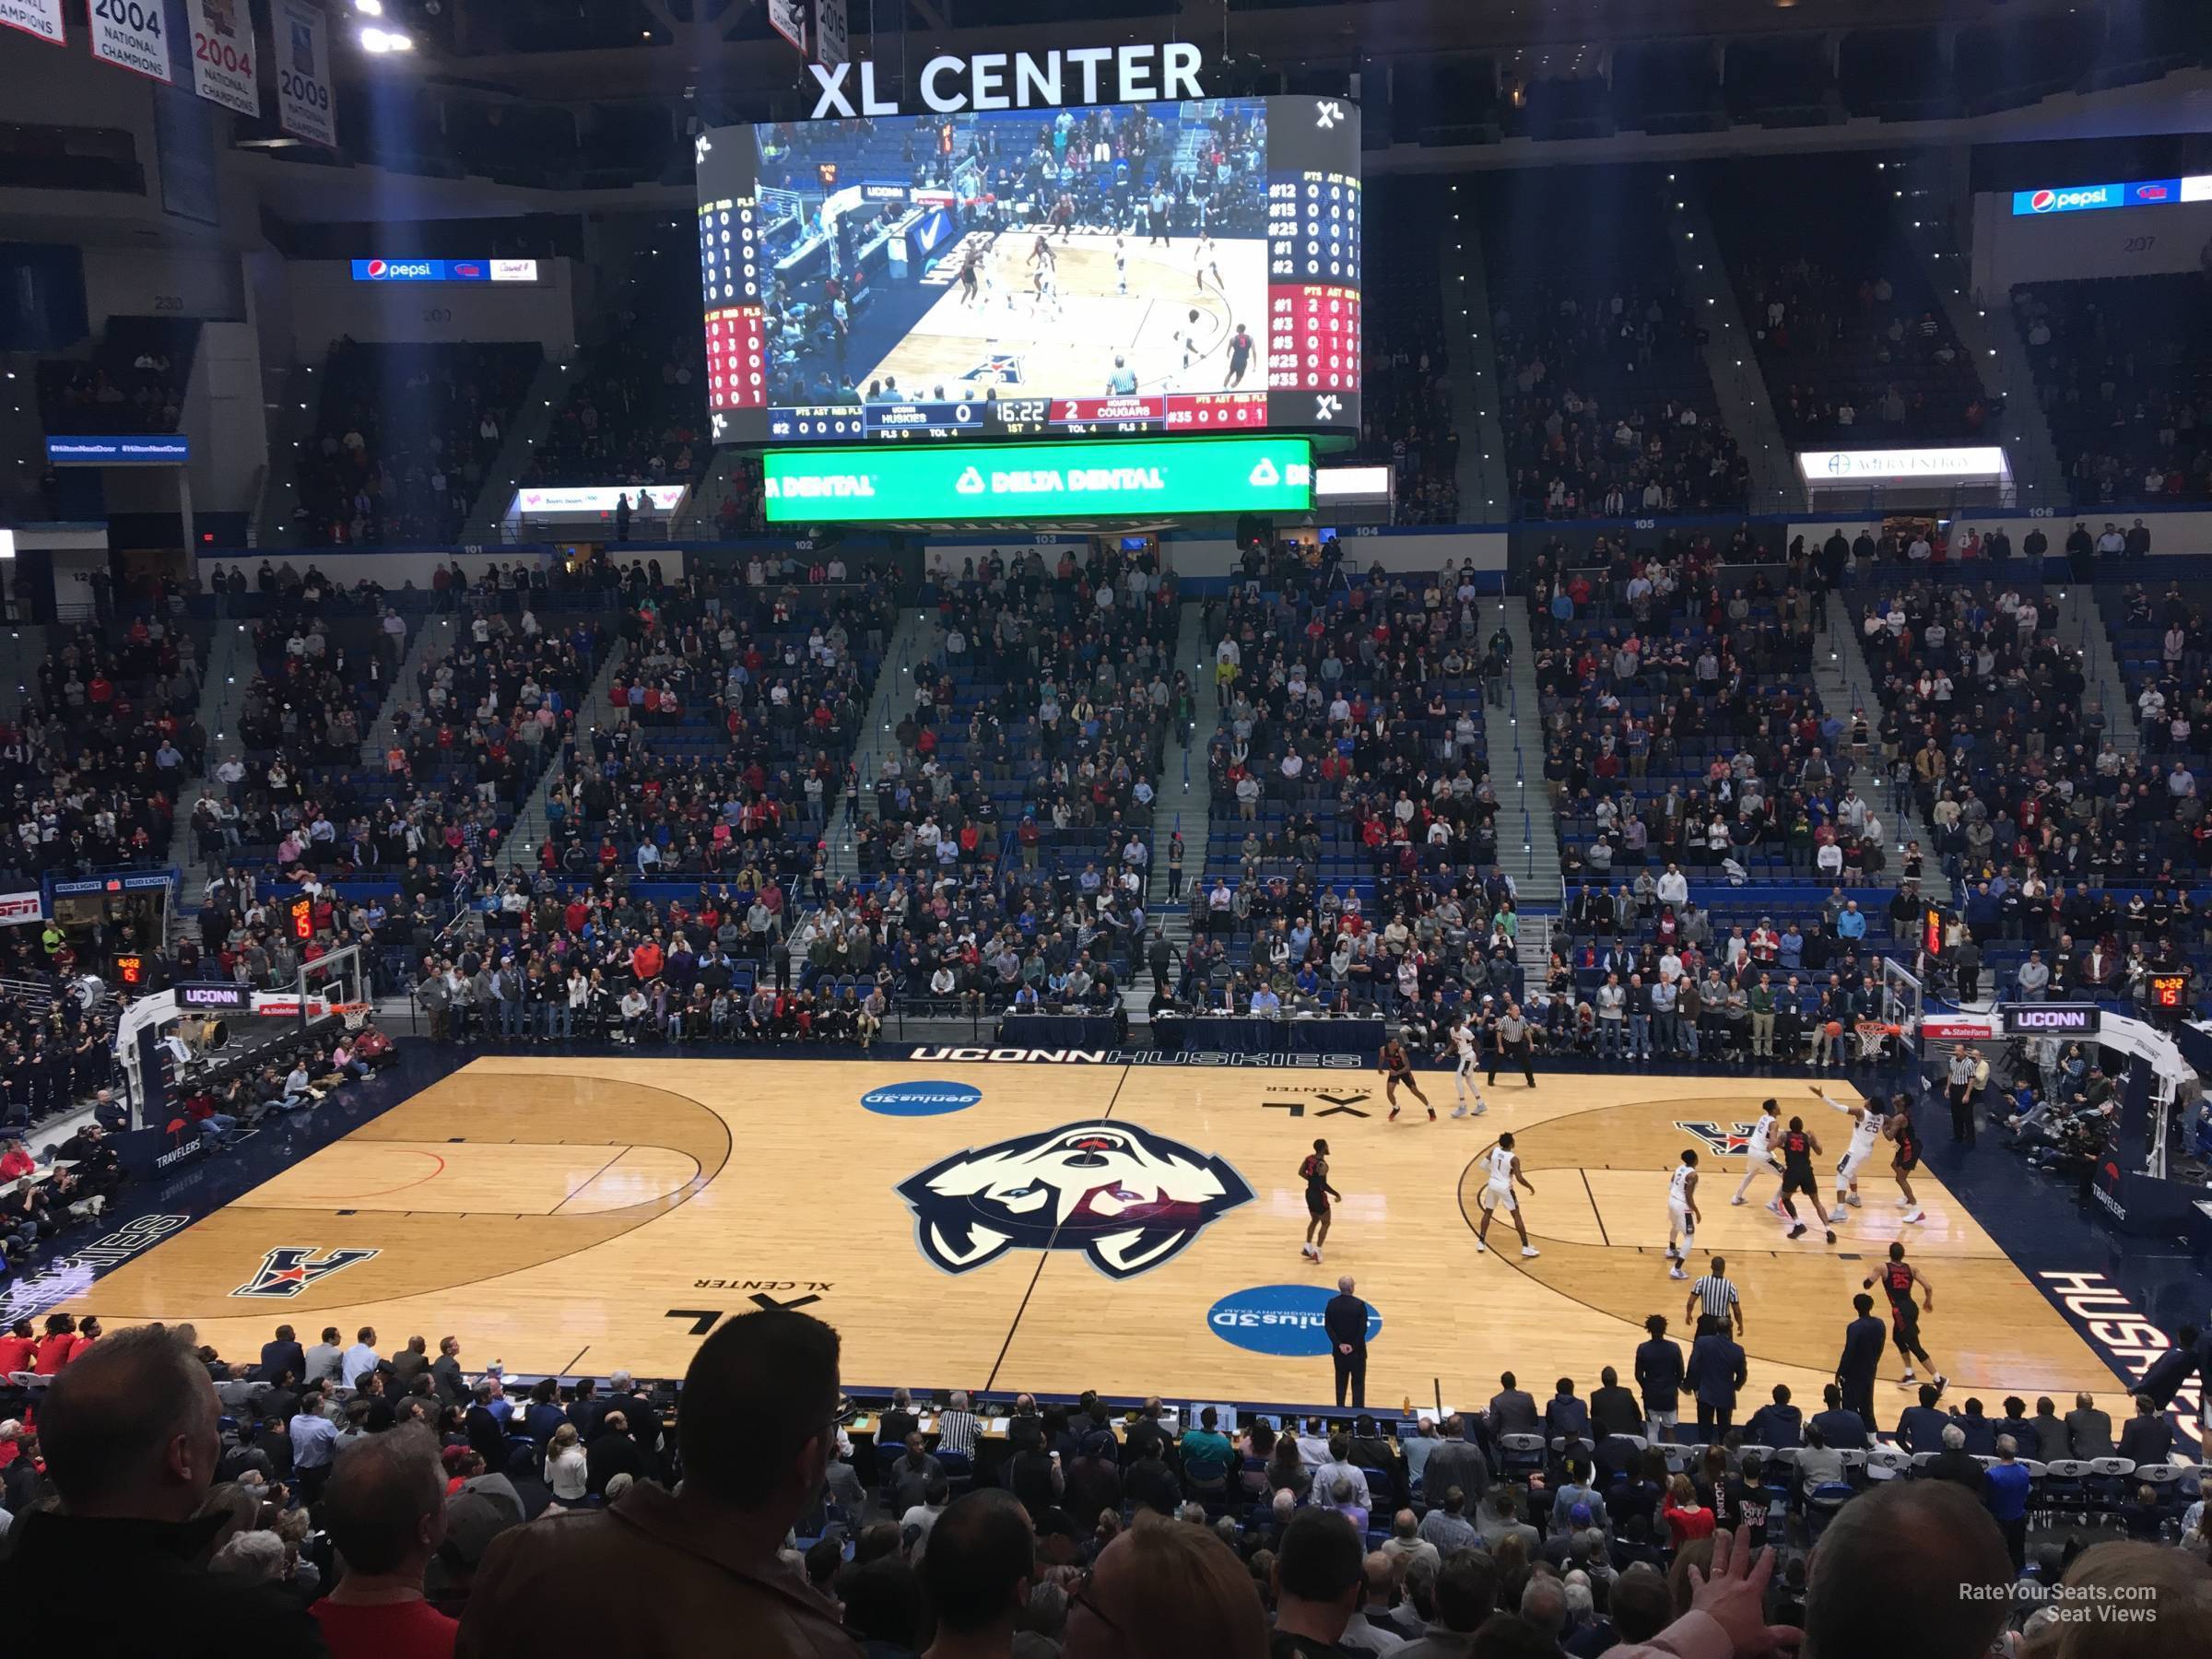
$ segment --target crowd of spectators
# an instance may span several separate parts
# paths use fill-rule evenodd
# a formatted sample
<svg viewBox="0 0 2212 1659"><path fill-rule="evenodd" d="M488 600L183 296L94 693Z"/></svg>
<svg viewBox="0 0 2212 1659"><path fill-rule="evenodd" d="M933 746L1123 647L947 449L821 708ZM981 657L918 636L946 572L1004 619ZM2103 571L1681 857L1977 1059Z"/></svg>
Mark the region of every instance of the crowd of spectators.
<svg viewBox="0 0 2212 1659"><path fill-rule="evenodd" d="M472 1376L457 1337L384 1347L372 1327L305 1344L285 1324L253 1360L223 1356L186 1326L6 1337L51 1376L0 1477L12 1516L0 1587L34 1621L71 1613L79 1648L101 1654L249 1644L265 1654L495 1654L574 1645L706 1654L742 1629L748 1652L775 1656L1222 1659L1401 1653L1746 1659L1798 1647L1817 1659L1898 1645L1933 1659L1978 1659L1998 1642L2027 1659L2196 1651L2212 1640L2212 1571L2193 1466L2162 1484L2060 1487L2053 1461L2112 1455L2126 1474L2161 1459L2159 1402L2206 1358L2184 1345L2153 1372L2119 1441L2091 1397L1947 1407L1936 1384L1902 1413L1893 1451L1834 1385L1809 1417L1783 1387L1735 1429L1745 1355L1722 1319L1704 1317L1687 1352L1655 1315L1628 1387L1612 1367L1586 1397L1565 1377L1541 1404L1509 1373L1488 1406L1433 1422L1253 1418L1229 1434L1213 1409L1179 1420L1154 1399L1125 1414L1086 1394L1073 1407L1013 1399L1001 1431L992 1407L959 1393L925 1420L900 1393L855 1446L835 1330L799 1312L771 1310L729 1320L702 1343L679 1387L632 1378L511 1385L497 1365ZM2144 1609L2121 1634L2061 1611L2098 1597ZM2034 1525L2036 1504L2072 1506L2074 1526ZM1677 1417L1695 1403L1700 1444L1674 1444ZM91 1595L121 1573L143 1594Z"/></svg>
<svg viewBox="0 0 2212 1659"><path fill-rule="evenodd" d="M202 326L196 319L111 316L88 359L47 359L37 370L41 415L49 436L170 433L176 431Z"/></svg>
<svg viewBox="0 0 2212 1659"><path fill-rule="evenodd" d="M167 854L177 798L187 776L199 769L208 740L197 716L204 641L192 626L164 607L104 625L88 621L62 634L39 665L19 720L0 728L0 782L9 789L11 832L6 864L29 880L48 874L160 862Z"/></svg>
<svg viewBox="0 0 2212 1659"><path fill-rule="evenodd" d="M1500 804L1488 773L1484 699L1500 695L1512 642L1501 629L1487 629L1471 568L1388 578L1379 570L1347 578L1335 543L1280 548L1223 598L1208 599L1203 627L1212 641L1216 730L1206 747L1213 807L1210 839L1189 888L1194 940L1180 964L1152 962L1157 1004L1253 1012L1447 1009L1490 988L1516 985L1514 889L1496 866ZM1179 897L1181 870L1171 864L1170 898Z"/></svg>
<svg viewBox="0 0 2212 1659"><path fill-rule="evenodd" d="M1706 172L1707 194L1735 292L1785 436L1800 446L1851 448L1900 441L1986 441L2002 425L2002 406L1983 389L1971 357L1954 331L1923 268L1923 255L1901 240L1887 175L1862 155L1804 165L1757 160L1715 165ZM1820 212L1803 212L1808 192L1818 195Z"/></svg>
<svg viewBox="0 0 2212 1659"><path fill-rule="evenodd" d="M2014 288L2012 307L2077 508L2177 504L2212 498L2212 445L2205 436L2212 413L2212 387L2205 368L2212 345L2200 276L2171 275L2049 283Z"/></svg>
<svg viewBox="0 0 2212 1659"><path fill-rule="evenodd" d="M1548 554L1538 560L1527 596L1543 735L1545 782L1561 830L1563 873L1608 880L1616 871L1676 865L1737 879L1768 868L1857 886L1885 868L1883 826L1849 785L1851 747L1866 743L1867 715L1824 711L1811 683L1819 594L1807 562L1732 580L1708 538L1642 549L1600 541L1579 563L1552 568Z"/></svg>
<svg viewBox="0 0 2212 1659"><path fill-rule="evenodd" d="M1496 294L1493 323L1516 516L1524 519L1619 518L1739 510L1747 504L1749 463L1720 421L1702 359L1702 333L1674 285L1561 288L1555 271L1545 280Z"/></svg>
<svg viewBox="0 0 2212 1659"><path fill-rule="evenodd" d="M299 450L293 514L302 540L313 544L396 544L451 540L458 535L543 356L537 345L369 345L343 338L334 345L322 369L317 429Z"/></svg>
<svg viewBox="0 0 2212 1659"><path fill-rule="evenodd" d="M704 347L700 327L698 278L692 261L672 246L641 252L639 270L612 305L606 340L586 351L578 374L547 434L534 448L528 477L542 484L644 486L693 483L712 453L706 429Z"/></svg>
<svg viewBox="0 0 2212 1659"><path fill-rule="evenodd" d="M1371 183L1364 208L1361 322L1363 349L1359 455L1367 460L1390 463L1396 481L1393 522L1400 524L1453 524L1461 521L1457 473L1460 441L1454 420L1449 339L1437 276L1443 225L1430 185Z"/></svg>

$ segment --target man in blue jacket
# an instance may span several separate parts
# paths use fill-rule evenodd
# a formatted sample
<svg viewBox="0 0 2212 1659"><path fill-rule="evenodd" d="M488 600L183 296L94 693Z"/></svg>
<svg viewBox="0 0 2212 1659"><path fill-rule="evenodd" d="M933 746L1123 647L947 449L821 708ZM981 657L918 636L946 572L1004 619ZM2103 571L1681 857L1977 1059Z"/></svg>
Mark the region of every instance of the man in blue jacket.
<svg viewBox="0 0 2212 1659"><path fill-rule="evenodd" d="M1870 1442L1871 1425L1859 1413L1843 1406L1841 1393L1837 1384L1830 1383L1823 1387L1825 1408L1812 1418L1809 1428L1818 1430L1825 1444L1835 1449L1866 1449Z"/></svg>
<svg viewBox="0 0 2212 1659"><path fill-rule="evenodd" d="M1761 1406L1753 1414L1746 1428L1747 1443L1783 1449L1798 1447L1801 1443L1803 1415L1801 1410L1791 1404L1791 1392L1785 1384L1775 1384L1771 1403Z"/></svg>
<svg viewBox="0 0 2212 1659"><path fill-rule="evenodd" d="M1952 1424L1949 1416L1937 1408L1938 1390L1932 1384L1924 1383L1918 1388L1918 1405L1906 1407L1900 1414L1897 1430L1898 1441L1904 1450L1913 1454L1943 1451L1942 1430Z"/></svg>
<svg viewBox="0 0 2212 1659"><path fill-rule="evenodd" d="M1676 1439L1680 1391L1684 1379L1684 1362L1680 1346L1666 1337L1667 1322L1664 1315L1653 1314L1644 1323L1650 1337L1636 1349L1634 1371L1646 1417L1647 1439L1654 1442Z"/></svg>
<svg viewBox="0 0 2212 1659"><path fill-rule="evenodd" d="M1871 1430L1875 1420L1873 1394L1888 1337L1882 1322L1874 1315L1874 1302L1870 1295L1860 1293L1853 1299L1857 1317L1847 1325L1843 1348L1835 1374L1844 1407L1855 1412ZM1830 1446L1841 1444L1830 1436Z"/></svg>
<svg viewBox="0 0 2212 1659"><path fill-rule="evenodd" d="M1732 1427L1738 1391L1744 1386L1747 1374L1745 1349L1728 1335L1725 1325L1711 1316L1703 1316L1685 1374L1697 1397L1699 1437L1707 1445L1723 1441Z"/></svg>
<svg viewBox="0 0 2212 1659"><path fill-rule="evenodd" d="M1542 1430L1548 1442L1564 1438L1594 1444L1594 1439L1587 1405L1574 1394L1573 1379L1562 1376L1557 1381L1555 1395L1546 1402Z"/></svg>

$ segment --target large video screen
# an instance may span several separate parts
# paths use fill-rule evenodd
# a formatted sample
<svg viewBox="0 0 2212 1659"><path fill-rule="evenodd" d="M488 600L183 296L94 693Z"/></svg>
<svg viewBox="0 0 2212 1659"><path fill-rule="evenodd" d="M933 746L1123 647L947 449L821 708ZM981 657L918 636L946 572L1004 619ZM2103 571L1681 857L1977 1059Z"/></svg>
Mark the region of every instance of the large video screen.
<svg viewBox="0 0 2212 1659"><path fill-rule="evenodd" d="M1360 367L1360 194L1359 111L1343 100L1284 97L926 114L722 128L698 141L699 218L711 412L717 441L750 444L1358 429Z"/></svg>

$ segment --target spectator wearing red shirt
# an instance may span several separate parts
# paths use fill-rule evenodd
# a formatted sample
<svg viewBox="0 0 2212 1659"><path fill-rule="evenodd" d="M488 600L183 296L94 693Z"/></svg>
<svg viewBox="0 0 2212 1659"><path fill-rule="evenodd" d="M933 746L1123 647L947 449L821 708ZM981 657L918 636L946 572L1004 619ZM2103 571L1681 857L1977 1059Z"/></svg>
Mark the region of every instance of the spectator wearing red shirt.
<svg viewBox="0 0 2212 1659"><path fill-rule="evenodd" d="M0 1377L13 1376L16 1372L31 1371L38 1346L32 1321L27 1317L16 1321L7 1335L0 1336Z"/></svg>
<svg viewBox="0 0 2212 1659"><path fill-rule="evenodd" d="M0 1152L0 1181L14 1181L30 1174L36 1166L35 1161L21 1140L9 1140L5 1152Z"/></svg>
<svg viewBox="0 0 2212 1659"><path fill-rule="evenodd" d="M80 1342L76 1319L65 1313L55 1313L47 1319L45 1335L38 1342L33 1370L39 1376L52 1376L59 1372L75 1356Z"/></svg>
<svg viewBox="0 0 2212 1659"><path fill-rule="evenodd" d="M322 1519L347 1567L332 1592L310 1607L334 1659L452 1659L458 1624L429 1605L423 1588L425 1570L445 1537L445 1494L435 1439L425 1427L411 1425L360 1439L337 1457L323 1499Z"/></svg>
<svg viewBox="0 0 2212 1659"><path fill-rule="evenodd" d="M1677 1474L1669 1482L1667 1494L1661 1506L1661 1513L1676 1548L1696 1539L1712 1536L1715 1528L1715 1514L1711 1507L1700 1503L1694 1488L1688 1476Z"/></svg>
<svg viewBox="0 0 2212 1659"><path fill-rule="evenodd" d="M665 954L662 947L656 941L648 939L637 946L631 955L632 972L640 984L648 984L659 976L665 963Z"/></svg>

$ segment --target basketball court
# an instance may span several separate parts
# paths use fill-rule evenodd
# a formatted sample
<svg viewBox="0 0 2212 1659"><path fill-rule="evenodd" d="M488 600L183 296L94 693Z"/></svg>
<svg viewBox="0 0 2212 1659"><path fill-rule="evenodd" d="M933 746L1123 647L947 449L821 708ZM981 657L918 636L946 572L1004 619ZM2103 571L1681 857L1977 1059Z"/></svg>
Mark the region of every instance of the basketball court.
<svg viewBox="0 0 2212 1659"><path fill-rule="evenodd" d="M1054 298L1041 304L1032 293L1032 254L1040 230L1026 227L995 235L973 231L935 266L931 278L946 283L941 296L886 357L853 379L859 387L889 376L912 396L940 386L957 395L996 385L1002 396L1035 387L1094 397L1106 395L1116 354L1136 376L1140 394L1227 390L1228 341L1241 323L1256 343L1239 390L1266 390L1267 244L1257 238L1212 241L1201 285L1195 236L1147 246L1141 233L1120 238L1126 273L1115 266L1115 236L1092 231L1048 238ZM979 251L977 292L969 299L958 274L970 250Z"/></svg>
<svg viewBox="0 0 2212 1659"><path fill-rule="evenodd" d="M1793 1244L1763 1206L1773 1180L1731 1208L1743 1160L1724 1149L1772 1092L1822 1138L1824 1180L1848 1135L1802 1080L1545 1074L1534 1092L1502 1077L1485 1118L1453 1121L1450 1076L1422 1073L1439 1121L1414 1105L1390 1124L1373 1071L1131 1065L491 1056L465 1066L96 1282L69 1306L110 1324L189 1321L227 1356L253 1355L276 1324L374 1326L387 1352L413 1335L460 1336L471 1369L500 1359L512 1372L678 1374L714 1322L760 1305L802 1305L841 1331L848 1386L1024 1389L1297 1403L1328 1396L1319 1306L1346 1273L1375 1311L1368 1398L1379 1406L1487 1401L1507 1368L1541 1397L1565 1373L1586 1391L1606 1363L1627 1369L1652 1312L1682 1332L1687 1285L1666 1277L1665 1190L1681 1147L1700 1147L1701 1253L1723 1252L1747 1308L1746 1415L1778 1381L1817 1403L1863 1277L1900 1236L1936 1288L1923 1335L1954 1396L2117 1392L2115 1374L1931 1172L1915 1177L1928 1219L1906 1230L1884 1159L1831 1248L1814 1231ZM1522 1202L1540 1258L1524 1261L1502 1218L1487 1255L1475 1251L1477 1159L1510 1128L1535 1191ZM1300 1254L1306 1215L1298 1166L1316 1135L1328 1138L1341 1202L1323 1266Z"/></svg>

